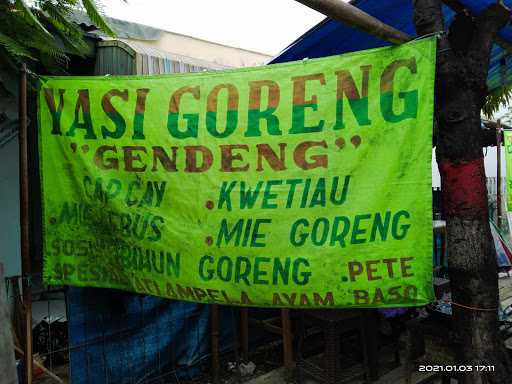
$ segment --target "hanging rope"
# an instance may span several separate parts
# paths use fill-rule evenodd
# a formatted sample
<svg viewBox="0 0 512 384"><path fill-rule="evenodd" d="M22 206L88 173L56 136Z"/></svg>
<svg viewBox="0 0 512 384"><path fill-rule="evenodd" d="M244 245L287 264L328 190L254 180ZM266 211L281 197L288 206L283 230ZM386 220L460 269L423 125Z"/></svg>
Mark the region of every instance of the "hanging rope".
<svg viewBox="0 0 512 384"><path fill-rule="evenodd" d="M466 309L476 311L496 311L500 308L499 307L489 308L484 308L469 306L458 303L451 301L446 300L442 300L442 302L448 304L460 307Z"/></svg>

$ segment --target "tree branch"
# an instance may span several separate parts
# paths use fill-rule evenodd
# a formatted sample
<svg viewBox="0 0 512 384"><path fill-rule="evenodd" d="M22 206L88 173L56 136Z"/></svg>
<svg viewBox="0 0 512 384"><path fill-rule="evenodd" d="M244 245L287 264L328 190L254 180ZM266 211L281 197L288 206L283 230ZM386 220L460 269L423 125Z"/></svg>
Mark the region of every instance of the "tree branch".
<svg viewBox="0 0 512 384"><path fill-rule="evenodd" d="M500 3L496 3L488 6L476 19L476 30L470 48L470 54L476 58L477 57L488 63L489 55L498 31L506 25L510 18L510 10L504 5ZM487 75L487 66L485 69Z"/></svg>
<svg viewBox="0 0 512 384"><path fill-rule="evenodd" d="M491 49L499 30L506 26L511 16L511 10L502 3L495 3L490 5L476 18L477 30L471 46L471 50L479 55L483 58L488 58Z"/></svg>
<svg viewBox="0 0 512 384"><path fill-rule="evenodd" d="M485 87L489 66L491 50L499 30L503 28L508 22L512 12L500 2L489 5L476 19L476 29L471 43L469 47L468 57L467 55L469 69L473 74L478 82L480 82L480 87L484 88L485 96L487 95L487 90Z"/></svg>
<svg viewBox="0 0 512 384"><path fill-rule="evenodd" d="M414 12L414 22L418 36L422 36L442 31L444 30L444 20L441 7L441 0L413 0Z"/></svg>

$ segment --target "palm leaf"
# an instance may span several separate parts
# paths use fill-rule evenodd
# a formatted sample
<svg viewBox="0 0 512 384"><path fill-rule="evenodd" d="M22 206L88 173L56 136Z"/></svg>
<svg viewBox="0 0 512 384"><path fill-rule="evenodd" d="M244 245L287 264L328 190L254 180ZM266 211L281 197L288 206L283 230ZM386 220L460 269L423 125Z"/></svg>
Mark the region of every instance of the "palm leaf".
<svg viewBox="0 0 512 384"><path fill-rule="evenodd" d="M14 56L14 58L21 57L25 57L34 60L36 59L31 55L30 51L13 39L6 35L0 32L0 45L2 45L10 55Z"/></svg>
<svg viewBox="0 0 512 384"><path fill-rule="evenodd" d="M501 108L499 107L506 106L512 99L512 84L510 85L505 85L499 88L495 91L487 96L485 103L482 109L482 112L486 118L491 119L494 114Z"/></svg>
<svg viewBox="0 0 512 384"><path fill-rule="evenodd" d="M103 17L99 12L97 8L96 4L94 0L81 0L82 4L91 20L91 22L95 24L98 28L102 30L110 36L115 38L115 33L105 21Z"/></svg>
<svg viewBox="0 0 512 384"><path fill-rule="evenodd" d="M45 7L44 12L39 10L38 14L40 18L45 20L45 22L53 26L56 34L58 34L65 47L72 53L82 56L88 48L87 44L83 38L83 35L81 31L76 25L71 23L65 19L64 15L60 14L60 10L53 8L53 4L51 7Z"/></svg>
<svg viewBox="0 0 512 384"><path fill-rule="evenodd" d="M15 72L17 72L18 71L20 67L19 66L20 62L15 59L15 55L14 57L10 52L6 50L4 46L0 45L0 57L2 57L2 64L1 62L0 67L2 66L11 67L9 68Z"/></svg>
<svg viewBox="0 0 512 384"><path fill-rule="evenodd" d="M62 61L61 59L57 58L51 54L41 53L40 58L41 63L44 65L47 70L53 74L60 75L67 75L66 69L68 64L67 61Z"/></svg>
<svg viewBox="0 0 512 384"><path fill-rule="evenodd" d="M83 57L85 53L88 48L87 44L81 37L71 36L67 34L61 29L59 28L60 24L55 20L43 15L42 17L47 19L47 22L51 24L55 27L55 33L59 36L61 41L64 46L66 52L74 54Z"/></svg>
<svg viewBox="0 0 512 384"><path fill-rule="evenodd" d="M34 34L27 36L23 41L25 47L33 50L38 52L40 57L43 55L47 55L53 57L57 61L65 65L66 65L69 60L66 54L53 38L50 40L39 34Z"/></svg>
<svg viewBox="0 0 512 384"><path fill-rule="evenodd" d="M113 30L109 27L95 0L0 0L0 56L7 62L17 63L25 59L39 60L52 72L64 70L70 61L66 52L82 56L89 48L83 31L79 26L71 21L69 14L81 6L85 10L92 23L109 35L114 36ZM28 5L36 4L33 9Z"/></svg>
<svg viewBox="0 0 512 384"><path fill-rule="evenodd" d="M59 25L59 29L72 36L83 37L83 32L77 24L72 22L68 20L71 10L72 9L64 6L56 5L51 1L45 1L41 6L41 8L47 15L50 18L57 24Z"/></svg>
<svg viewBox="0 0 512 384"><path fill-rule="evenodd" d="M67 20L72 10L72 8L68 6L60 6L52 1L50 0L46 0L40 4L40 10L46 13L48 17L50 17L60 21L67 26L74 24Z"/></svg>
<svg viewBox="0 0 512 384"><path fill-rule="evenodd" d="M67 55L58 47L48 45L48 46L43 47L39 47L40 55L46 55L51 57L57 62L63 65L68 65L66 64L70 61Z"/></svg>
<svg viewBox="0 0 512 384"><path fill-rule="evenodd" d="M42 33L48 37L52 39L53 39L53 37L40 22L37 18L32 12L30 8L24 1L25 0L16 0L16 4L17 8L18 9L23 13L28 23L29 24L35 27Z"/></svg>

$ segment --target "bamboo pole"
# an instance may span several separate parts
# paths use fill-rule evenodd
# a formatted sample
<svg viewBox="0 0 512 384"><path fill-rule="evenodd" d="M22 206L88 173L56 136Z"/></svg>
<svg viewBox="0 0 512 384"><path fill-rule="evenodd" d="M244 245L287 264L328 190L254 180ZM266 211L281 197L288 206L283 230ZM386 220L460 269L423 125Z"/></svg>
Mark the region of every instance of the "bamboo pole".
<svg viewBox="0 0 512 384"><path fill-rule="evenodd" d="M26 64L22 64L20 73L19 94L19 169L20 195L21 253L23 300L24 330L23 338L25 351L24 355L25 375L25 384L32 384L33 368L32 331L32 294L30 277L31 277L30 245L29 230L29 183L28 160L28 140L27 117L27 71Z"/></svg>
<svg viewBox="0 0 512 384"><path fill-rule="evenodd" d="M352 5L339 0L295 0L335 20L361 31L377 37L394 44L401 44L411 40L411 36L386 24Z"/></svg>

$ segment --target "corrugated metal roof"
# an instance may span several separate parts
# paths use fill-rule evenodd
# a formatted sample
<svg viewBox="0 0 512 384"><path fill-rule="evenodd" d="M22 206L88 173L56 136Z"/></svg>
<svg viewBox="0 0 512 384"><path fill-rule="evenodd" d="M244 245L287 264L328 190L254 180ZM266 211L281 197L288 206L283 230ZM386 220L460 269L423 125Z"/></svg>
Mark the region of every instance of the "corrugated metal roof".
<svg viewBox="0 0 512 384"><path fill-rule="evenodd" d="M104 16L110 27L115 31L117 38L124 38L142 40L152 41L160 39L164 32L163 30L140 24ZM78 24L84 25L87 27L95 26L85 12L76 11L69 14L70 20ZM93 32L93 33L104 38L104 34L99 29Z"/></svg>
<svg viewBox="0 0 512 384"><path fill-rule="evenodd" d="M221 70L230 68L231 67L207 61L165 51L146 45L143 43L125 39L114 39L112 40L106 40L98 43L98 48L111 47L117 47L121 48L130 54L135 61L135 70L136 74L159 74L189 72L196 72L206 70Z"/></svg>
<svg viewBox="0 0 512 384"><path fill-rule="evenodd" d="M142 24L110 17L104 15L104 18L116 34L116 38L121 39L126 39L144 41L155 41L159 40L166 34L188 38L211 45L229 48L254 54L266 56L270 59L272 56L267 53L221 43L185 34L163 29L157 28ZM85 27L85 29L89 30L89 34L96 36L102 39L110 38L98 28L90 19L85 12L75 11L69 15L70 20Z"/></svg>

